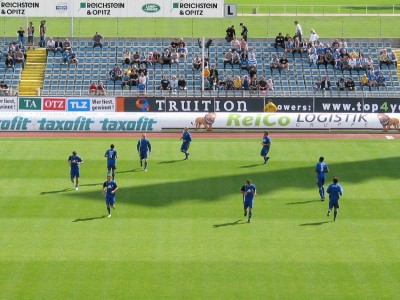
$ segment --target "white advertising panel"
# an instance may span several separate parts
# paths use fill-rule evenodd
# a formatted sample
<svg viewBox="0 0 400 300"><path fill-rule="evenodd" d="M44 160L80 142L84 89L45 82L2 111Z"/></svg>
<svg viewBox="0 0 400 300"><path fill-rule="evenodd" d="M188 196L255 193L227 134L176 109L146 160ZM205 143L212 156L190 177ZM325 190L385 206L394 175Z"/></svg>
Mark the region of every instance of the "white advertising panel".
<svg viewBox="0 0 400 300"><path fill-rule="evenodd" d="M17 111L18 109L18 102L17 97L14 97L0 96L0 111Z"/></svg>

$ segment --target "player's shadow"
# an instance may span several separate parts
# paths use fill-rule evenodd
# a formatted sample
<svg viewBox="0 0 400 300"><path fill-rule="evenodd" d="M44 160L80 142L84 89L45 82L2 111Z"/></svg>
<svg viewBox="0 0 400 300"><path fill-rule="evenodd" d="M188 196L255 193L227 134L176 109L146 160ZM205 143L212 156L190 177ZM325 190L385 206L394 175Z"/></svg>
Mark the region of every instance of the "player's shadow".
<svg viewBox="0 0 400 300"><path fill-rule="evenodd" d="M97 217L96 217L80 218L76 219L73 221L71 222L75 222L90 221L100 219L102 219L106 217L105 215Z"/></svg>
<svg viewBox="0 0 400 300"><path fill-rule="evenodd" d="M334 221L323 221L321 222L305 223L298 225L301 226L317 226L332 222Z"/></svg>
<svg viewBox="0 0 400 300"><path fill-rule="evenodd" d="M259 164L254 164L241 166L238 168L251 168L263 165L263 163Z"/></svg>
<svg viewBox="0 0 400 300"><path fill-rule="evenodd" d="M75 190L76 189L70 188L66 188L61 190L47 191L41 192L40 195L51 194L55 194L60 193L67 192Z"/></svg>
<svg viewBox="0 0 400 300"><path fill-rule="evenodd" d="M176 160L162 161L157 164L168 164L180 162L184 161L184 159L179 159L181 160Z"/></svg>
<svg viewBox="0 0 400 300"><path fill-rule="evenodd" d="M315 202L324 202L320 200L309 200L307 201L294 202L290 202L286 203L286 205L290 205L305 204Z"/></svg>
<svg viewBox="0 0 400 300"><path fill-rule="evenodd" d="M102 183L93 183L91 184L79 184L80 187L89 186L98 186L104 184Z"/></svg>
<svg viewBox="0 0 400 300"><path fill-rule="evenodd" d="M228 226L232 226L237 225L245 224L248 222L241 222L241 220L235 220L237 221L226 223L218 224L214 224L213 227L216 228Z"/></svg>
<svg viewBox="0 0 400 300"><path fill-rule="evenodd" d="M117 174L128 173L136 172L142 168L137 167L139 168L135 168L131 170L126 170L114 172Z"/></svg>

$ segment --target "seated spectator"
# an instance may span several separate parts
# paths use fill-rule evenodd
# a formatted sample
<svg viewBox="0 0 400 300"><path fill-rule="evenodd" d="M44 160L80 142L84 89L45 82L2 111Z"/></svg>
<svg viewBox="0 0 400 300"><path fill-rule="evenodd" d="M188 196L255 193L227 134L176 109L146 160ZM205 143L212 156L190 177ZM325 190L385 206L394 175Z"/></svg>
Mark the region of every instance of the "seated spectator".
<svg viewBox="0 0 400 300"><path fill-rule="evenodd" d="M129 85L130 87L135 86L139 85L138 84L139 78L138 70L134 67L131 69L131 73L129 75Z"/></svg>
<svg viewBox="0 0 400 300"><path fill-rule="evenodd" d="M285 54L279 59L280 68L283 70L289 71L289 62Z"/></svg>
<svg viewBox="0 0 400 300"><path fill-rule="evenodd" d="M50 51L54 53L55 56L55 42L51 36L47 42L46 47L46 54L47 56L49 51Z"/></svg>
<svg viewBox="0 0 400 300"><path fill-rule="evenodd" d="M355 91L356 89L355 84L351 75L348 80L346 82L345 87L346 85L346 90L349 91Z"/></svg>
<svg viewBox="0 0 400 300"><path fill-rule="evenodd" d="M326 51L326 52L324 56L324 60L323 65L324 63L326 70L327 68L328 67L326 66L331 65L333 69L335 66L335 60L333 55L329 49L327 50Z"/></svg>
<svg viewBox="0 0 400 300"><path fill-rule="evenodd" d="M373 68L374 64L374 62L372 56L369 56L365 61L366 69L369 70L372 68Z"/></svg>
<svg viewBox="0 0 400 300"><path fill-rule="evenodd" d="M182 75L181 75L178 81L178 86L180 90L187 90L187 84L184 76Z"/></svg>
<svg viewBox="0 0 400 300"><path fill-rule="evenodd" d="M131 86L131 84L130 77L126 71L122 77L121 88L122 89L126 88L125 87L129 88L130 91L131 89L132 84Z"/></svg>
<svg viewBox="0 0 400 300"><path fill-rule="evenodd" d="M333 52L334 62L334 69L337 70L342 70L342 62L339 49L338 48Z"/></svg>
<svg viewBox="0 0 400 300"><path fill-rule="evenodd" d="M107 91L105 86L104 86L103 82L99 81L98 83L97 90L97 95L100 96L105 96L107 95Z"/></svg>
<svg viewBox="0 0 400 300"><path fill-rule="evenodd" d="M209 76L210 78L211 73L208 67L209 66L205 66L204 70L202 72L202 76L206 78L208 81Z"/></svg>
<svg viewBox="0 0 400 300"><path fill-rule="evenodd" d="M232 49L232 64L235 65L233 64L238 64L240 67L241 62L239 53L234 49Z"/></svg>
<svg viewBox="0 0 400 300"><path fill-rule="evenodd" d="M271 74L273 74L273 70L277 69L280 74L281 72L281 68L280 61L277 55L276 55L271 59L270 64L270 68Z"/></svg>
<svg viewBox="0 0 400 300"><path fill-rule="evenodd" d="M293 41L290 37L286 42L285 40L285 46L284 53L287 55L293 51L294 47Z"/></svg>
<svg viewBox="0 0 400 300"><path fill-rule="evenodd" d="M325 61L325 54L323 53L322 53L318 54L318 56L317 63L316 63L318 70L320 67L320 65L324 65Z"/></svg>
<svg viewBox="0 0 400 300"><path fill-rule="evenodd" d="M140 53L137 51L136 51L131 58L131 64L135 64L139 65L140 63Z"/></svg>
<svg viewBox="0 0 400 300"><path fill-rule="evenodd" d="M68 57L68 66L72 65L70 64L76 64L77 66L78 62L78 59L75 52L71 49L71 50Z"/></svg>
<svg viewBox="0 0 400 300"><path fill-rule="evenodd" d="M195 70L200 70L202 66L202 60L199 54L195 54L197 55L193 58L193 63L192 63L194 71Z"/></svg>
<svg viewBox="0 0 400 300"><path fill-rule="evenodd" d="M271 78L266 81L267 85L266 86L268 90L273 91L274 89L274 83L272 79Z"/></svg>
<svg viewBox="0 0 400 300"><path fill-rule="evenodd" d="M160 89L163 90L169 90L171 89L170 85L170 81L167 78L167 76L163 75L161 80L160 83Z"/></svg>
<svg viewBox="0 0 400 300"><path fill-rule="evenodd" d="M97 32L96 31L95 36L94 34L92 41L93 39L93 49L97 47L100 47L102 50L103 44L102 45L103 37L103 36Z"/></svg>
<svg viewBox="0 0 400 300"><path fill-rule="evenodd" d="M351 57L348 61L348 69L350 72L351 75L352 73L352 71L357 71L357 59L353 57Z"/></svg>
<svg viewBox="0 0 400 300"><path fill-rule="evenodd" d="M339 91L345 91L346 89L346 82L344 77L343 76L337 81L336 85Z"/></svg>
<svg viewBox="0 0 400 300"><path fill-rule="evenodd" d="M224 91L225 89L226 91L226 82L224 78L220 79L220 80L218 84L218 90Z"/></svg>
<svg viewBox="0 0 400 300"><path fill-rule="evenodd" d="M173 49L177 49L179 45L179 39L177 38L173 38L173 39L170 44L171 51Z"/></svg>
<svg viewBox="0 0 400 300"><path fill-rule="evenodd" d="M360 55L357 59L356 64L356 68L355 68L358 73L360 73L360 71L364 71L364 73L367 69L366 64L366 59L361 53Z"/></svg>
<svg viewBox="0 0 400 300"><path fill-rule="evenodd" d="M89 94L94 96L97 95L97 86L95 82L91 82L93 83L89 86Z"/></svg>
<svg viewBox="0 0 400 300"><path fill-rule="evenodd" d="M258 86L259 90L263 91L267 91L268 89L267 81L265 77L263 75L258 82Z"/></svg>
<svg viewBox="0 0 400 300"><path fill-rule="evenodd" d="M313 81L313 85L314 83L313 87L314 93L315 93L321 90L321 81L319 77L317 80Z"/></svg>
<svg viewBox="0 0 400 300"><path fill-rule="evenodd" d="M171 53L171 64L179 64L179 56L177 52L176 53L176 49L173 49Z"/></svg>
<svg viewBox="0 0 400 300"><path fill-rule="evenodd" d="M3 72L6 72L8 68L12 69L12 70L14 74L15 69L13 56L12 58L11 54L8 54L7 58L5 60L5 71Z"/></svg>
<svg viewBox="0 0 400 300"><path fill-rule="evenodd" d="M314 52L312 53L308 56L309 64L310 68L313 65L318 66L319 69L319 67L318 61L319 55L316 53L318 52Z"/></svg>
<svg viewBox="0 0 400 300"><path fill-rule="evenodd" d="M158 63L161 64L163 63L162 56L161 58L161 53L158 52L157 49L155 49L152 54L153 59L152 60L154 65Z"/></svg>
<svg viewBox="0 0 400 300"><path fill-rule="evenodd" d="M139 74L138 81L138 85L143 84L146 86L147 86L147 75L142 71L140 71Z"/></svg>
<svg viewBox="0 0 400 300"><path fill-rule="evenodd" d="M145 52L140 52L140 62L138 62L142 65L144 64L146 67L147 69L148 61L148 60Z"/></svg>
<svg viewBox="0 0 400 300"><path fill-rule="evenodd" d="M225 69L227 64L231 65L232 69L233 68L232 57L232 51L230 50L226 52L224 56L223 63L224 63L224 67Z"/></svg>
<svg viewBox="0 0 400 300"><path fill-rule="evenodd" d="M169 65L170 68L171 66L171 56L170 51L168 48L164 50L162 54L162 65Z"/></svg>
<svg viewBox="0 0 400 300"><path fill-rule="evenodd" d="M233 89L236 90L242 90L242 80L240 76L238 75L237 75L234 80L233 83Z"/></svg>
<svg viewBox="0 0 400 300"><path fill-rule="evenodd" d="M210 85L211 87L209 80L206 79L208 78L200 77L200 79L199 84L201 88L204 83L204 87L203 90L210 90Z"/></svg>
<svg viewBox="0 0 400 300"><path fill-rule="evenodd" d="M251 76L250 85L250 89L254 91L258 90L259 88L258 84L258 80L257 76L253 76L252 78Z"/></svg>
<svg viewBox="0 0 400 300"><path fill-rule="evenodd" d="M251 78L257 75L257 69L253 66L252 65L248 71L249 77Z"/></svg>
<svg viewBox="0 0 400 300"><path fill-rule="evenodd" d="M246 60L248 60L249 56L248 50L244 50L240 52L237 53L239 53L240 59L241 61Z"/></svg>
<svg viewBox="0 0 400 300"><path fill-rule="evenodd" d="M388 53L388 58L389 66L392 65L394 65L396 69L397 67L397 58L396 54L392 51Z"/></svg>
<svg viewBox="0 0 400 300"><path fill-rule="evenodd" d="M15 59L14 64L20 64L22 65L22 69L24 69L25 65L25 59L24 54L21 49L18 49L15 55Z"/></svg>
<svg viewBox="0 0 400 300"><path fill-rule="evenodd" d="M296 53L300 54L300 57L302 57L302 48L303 44L301 42L300 44L299 38L296 37L293 42L292 49L291 53L292 53L293 58Z"/></svg>
<svg viewBox="0 0 400 300"><path fill-rule="evenodd" d="M122 81L123 72L122 71L119 66L115 65L113 69L109 71L109 80L111 80L115 85L116 81Z"/></svg>
<svg viewBox="0 0 400 300"><path fill-rule="evenodd" d="M326 77L321 81L320 88L320 89L324 91L327 90L331 90L331 83L328 76L324 76Z"/></svg>
<svg viewBox="0 0 400 300"><path fill-rule="evenodd" d="M386 87L386 78L382 72L376 77L376 85L379 91L379 87Z"/></svg>
<svg viewBox="0 0 400 300"><path fill-rule="evenodd" d="M238 53L240 50L240 41L235 37L233 37L233 40L231 42L231 49L233 49L237 51Z"/></svg>
<svg viewBox="0 0 400 300"><path fill-rule="evenodd" d="M372 66L367 72L367 76L371 87L375 87L377 83L376 82L376 77L377 77L375 73L374 67Z"/></svg>
<svg viewBox="0 0 400 300"><path fill-rule="evenodd" d="M379 64L379 66L381 69L383 64L387 65L388 68L390 68L390 63L388 57L387 51L384 47L381 52L378 58Z"/></svg>
<svg viewBox="0 0 400 300"><path fill-rule="evenodd" d="M144 76L148 77L146 76L148 76L148 71L146 66L143 62L140 66L141 67L137 70L138 74L142 74L143 72Z"/></svg>
<svg viewBox="0 0 400 300"><path fill-rule="evenodd" d="M214 66L210 68L210 77L213 78L211 79L216 78L218 84L219 80L219 72L215 64Z"/></svg>
<svg viewBox="0 0 400 300"><path fill-rule="evenodd" d="M8 86L3 79L0 83L0 95L5 96L11 95L10 94L10 90Z"/></svg>
<svg viewBox="0 0 400 300"><path fill-rule="evenodd" d="M274 47L277 49L279 48L277 47L285 48L285 40L281 32L279 32L275 39Z"/></svg>
<svg viewBox="0 0 400 300"><path fill-rule="evenodd" d="M123 51L122 64L123 69L125 65L128 65L128 67L131 63L131 54L129 50L126 49Z"/></svg>
<svg viewBox="0 0 400 300"><path fill-rule="evenodd" d="M72 46L72 45L68 38L66 38L63 44L63 48L62 53L68 50L69 51L71 50Z"/></svg>
<svg viewBox="0 0 400 300"><path fill-rule="evenodd" d="M256 67L257 67L257 63L256 54L254 51L255 50L251 50L249 54L248 63L249 67L253 66Z"/></svg>
<svg viewBox="0 0 400 300"><path fill-rule="evenodd" d="M225 82L226 90L233 90L234 88L234 83L231 77L232 76L227 76Z"/></svg>
<svg viewBox="0 0 400 300"><path fill-rule="evenodd" d="M248 75L244 75L243 77L242 84L242 90L250 90L250 85L251 81Z"/></svg>
<svg viewBox="0 0 400 300"><path fill-rule="evenodd" d="M171 89L173 94L176 94L178 89L179 89L178 81L176 76L174 75L173 75L170 82L170 89Z"/></svg>
<svg viewBox="0 0 400 300"><path fill-rule="evenodd" d="M360 80L360 85L362 91L366 85L371 92L371 85L366 73L364 73Z"/></svg>
<svg viewBox="0 0 400 300"><path fill-rule="evenodd" d="M350 71L349 58L345 57L344 57L341 62L341 70L343 75L343 72L347 70Z"/></svg>
<svg viewBox="0 0 400 300"><path fill-rule="evenodd" d="M183 44L180 44L177 50L178 56L179 58L183 58L185 61L187 58L187 48L184 47Z"/></svg>
<svg viewBox="0 0 400 300"><path fill-rule="evenodd" d="M60 37L55 41L55 44L53 52L54 56L59 52L62 53L64 52L64 46L62 41Z"/></svg>
<svg viewBox="0 0 400 300"><path fill-rule="evenodd" d="M147 57L147 64L151 65L150 66L155 64L153 54L153 52L148 52Z"/></svg>

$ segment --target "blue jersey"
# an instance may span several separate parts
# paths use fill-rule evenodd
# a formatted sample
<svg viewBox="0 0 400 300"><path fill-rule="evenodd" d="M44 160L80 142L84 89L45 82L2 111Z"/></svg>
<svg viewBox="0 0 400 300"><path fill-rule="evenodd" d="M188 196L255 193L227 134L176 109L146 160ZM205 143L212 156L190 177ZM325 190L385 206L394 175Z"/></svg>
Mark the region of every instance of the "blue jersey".
<svg viewBox="0 0 400 300"><path fill-rule="evenodd" d="M142 154L147 153L149 150L151 153L151 145L149 140L147 139L143 139L143 138L139 140L137 144L137 151L141 153Z"/></svg>
<svg viewBox="0 0 400 300"><path fill-rule="evenodd" d="M268 150L270 149L271 140L268 136L264 136L263 139L262 144L263 142L263 149Z"/></svg>
<svg viewBox="0 0 400 300"><path fill-rule="evenodd" d="M245 201L249 201L253 200L255 195L256 189L255 185L254 184L248 185L247 184L243 186L241 190L244 192L245 192L244 197Z"/></svg>
<svg viewBox="0 0 400 300"><path fill-rule="evenodd" d="M117 152L115 149L110 149L106 151L105 156L106 158L107 156L107 164L110 165L114 165L116 164Z"/></svg>
<svg viewBox="0 0 400 300"><path fill-rule="evenodd" d="M327 194L328 192L330 201L335 201L336 203L343 194L343 190L341 186L341 185L333 183L334 184L330 184L327 189Z"/></svg>
<svg viewBox="0 0 400 300"><path fill-rule="evenodd" d="M69 156L68 161L70 162L71 170L79 170L79 165L82 161L82 159L78 156L74 155L70 155L72 156Z"/></svg>
<svg viewBox="0 0 400 300"><path fill-rule="evenodd" d="M115 181L105 181L103 185L103 188L106 189L106 196L109 196L114 197L115 195L115 193L110 193L117 188L117 185Z"/></svg>
<svg viewBox="0 0 400 300"><path fill-rule="evenodd" d="M319 179L324 179L326 178L326 174L328 171L328 167L326 163L324 162L318 162L316 165L316 166L315 170Z"/></svg>
<svg viewBox="0 0 400 300"><path fill-rule="evenodd" d="M186 131L187 132L183 132L182 137L183 143L189 143L193 140L192 139L190 132Z"/></svg>

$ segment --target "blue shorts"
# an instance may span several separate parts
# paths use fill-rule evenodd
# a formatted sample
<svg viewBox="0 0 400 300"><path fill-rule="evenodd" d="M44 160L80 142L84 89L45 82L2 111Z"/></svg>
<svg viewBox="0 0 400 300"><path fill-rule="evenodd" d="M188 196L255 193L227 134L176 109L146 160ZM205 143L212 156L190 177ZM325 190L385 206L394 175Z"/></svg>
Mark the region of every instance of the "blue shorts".
<svg viewBox="0 0 400 300"><path fill-rule="evenodd" d="M319 178L318 176L317 180L317 184L320 189L325 183L325 178Z"/></svg>
<svg viewBox="0 0 400 300"><path fill-rule="evenodd" d="M266 156L268 153L270 149L268 148L270 147L263 147L260 154L262 156Z"/></svg>
<svg viewBox="0 0 400 300"><path fill-rule="evenodd" d="M70 174L70 178L76 178L74 177L79 178L80 176L80 174L79 169L71 169Z"/></svg>
<svg viewBox="0 0 400 300"><path fill-rule="evenodd" d="M108 170L115 170L116 169L116 165L114 164L108 164L107 167Z"/></svg>
<svg viewBox="0 0 400 300"><path fill-rule="evenodd" d="M329 203L329 209L330 211L333 207L334 208L338 209L339 207L339 200L330 200Z"/></svg>
<svg viewBox="0 0 400 300"><path fill-rule="evenodd" d="M185 142L183 143L182 143L181 147L181 151L184 152L188 150L190 145L190 143L189 142Z"/></svg>
<svg viewBox="0 0 400 300"><path fill-rule="evenodd" d="M245 199L244 202L244 209L251 208L253 208L253 205L254 199L248 200Z"/></svg>
<svg viewBox="0 0 400 300"><path fill-rule="evenodd" d="M140 155L140 159L147 159L148 157L148 152L147 151L145 152L140 152L139 157Z"/></svg>
<svg viewBox="0 0 400 300"><path fill-rule="evenodd" d="M106 205L109 206L113 207L115 203L115 195L106 195L105 201L106 199Z"/></svg>

